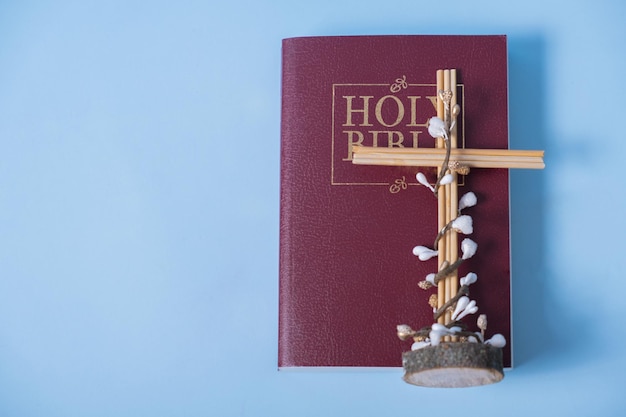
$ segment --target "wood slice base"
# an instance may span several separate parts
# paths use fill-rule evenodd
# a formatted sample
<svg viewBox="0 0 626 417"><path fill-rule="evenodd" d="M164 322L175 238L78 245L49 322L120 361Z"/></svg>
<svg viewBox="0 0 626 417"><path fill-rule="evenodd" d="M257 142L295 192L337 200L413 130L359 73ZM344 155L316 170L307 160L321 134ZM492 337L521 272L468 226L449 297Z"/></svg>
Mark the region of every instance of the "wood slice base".
<svg viewBox="0 0 626 417"><path fill-rule="evenodd" d="M410 384L427 387L444 387L448 388L465 387L484 385L499 382L504 378L501 349L480 343L442 343L436 346L430 346L417 350L403 353L403 367L405 371L404 380Z"/></svg>

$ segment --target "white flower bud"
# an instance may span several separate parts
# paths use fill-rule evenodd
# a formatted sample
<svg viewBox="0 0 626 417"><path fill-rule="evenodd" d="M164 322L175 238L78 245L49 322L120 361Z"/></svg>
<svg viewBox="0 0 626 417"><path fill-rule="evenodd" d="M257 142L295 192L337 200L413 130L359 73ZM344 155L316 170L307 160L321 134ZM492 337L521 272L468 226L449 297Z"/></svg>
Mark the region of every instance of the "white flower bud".
<svg viewBox="0 0 626 417"><path fill-rule="evenodd" d="M476 252L478 245L472 240L468 238L467 238L462 241L461 246L462 254L463 252L462 259L464 259L465 260L471 258Z"/></svg>
<svg viewBox="0 0 626 417"><path fill-rule="evenodd" d="M429 346L431 343L428 341L423 341L419 342L416 342L412 344L411 349L413 351L418 350L425 347Z"/></svg>
<svg viewBox="0 0 626 417"><path fill-rule="evenodd" d="M506 341L505 337L501 334L495 334L494 336L485 342L485 344L489 344L494 347L499 348L506 346Z"/></svg>
<svg viewBox="0 0 626 417"><path fill-rule="evenodd" d="M454 311L451 317L452 320L456 320L457 316L464 310L469 303L470 301L469 297L465 296L461 296L458 300Z"/></svg>
<svg viewBox="0 0 626 417"><path fill-rule="evenodd" d="M465 276L460 279L460 282L461 286L468 286L476 282L477 280L477 276L475 273L471 272Z"/></svg>
<svg viewBox="0 0 626 417"><path fill-rule="evenodd" d="M472 192L467 192L469 193L464 194L459 201L459 205L458 207L459 211L460 211L468 207L472 207L476 205L477 203L477 199L476 195Z"/></svg>
<svg viewBox="0 0 626 417"><path fill-rule="evenodd" d="M439 323L433 323L431 327L432 330L437 332L444 333L444 334L448 332L448 328L445 326Z"/></svg>
<svg viewBox="0 0 626 417"><path fill-rule="evenodd" d="M440 185L446 185L452 183L454 179L454 176L451 174L447 174L443 176L440 182Z"/></svg>
<svg viewBox="0 0 626 417"><path fill-rule="evenodd" d="M430 273L425 277L425 281L429 282L431 285L436 286L438 285L435 283L435 279L436 275L435 273Z"/></svg>
<svg viewBox="0 0 626 417"><path fill-rule="evenodd" d="M441 339L445 334L434 330L430 330L432 331L429 334L430 342L432 346L437 346L439 343Z"/></svg>
<svg viewBox="0 0 626 417"><path fill-rule="evenodd" d="M478 311L478 307L476 306L476 302L472 299L466 306L463 310L456 318L456 320L459 320L468 315L476 313Z"/></svg>
<svg viewBox="0 0 626 417"><path fill-rule="evenodd" d="M452 228L458 232L468 235L473 233L473 221L471 216L465 215L461 215L452 221Z"/></svg>
<svg viewBox="0 0 626 417"><path fill-rule="evenodd" d="M417 246L413 248L413 254L418 257L421 261L424 261L438 255L438 252L424 246Z"/></svg>
<svg viewBox="0 0 626 417"><path fill-rule="evenodd" d="M445 129L445 124L442 119L436 117L432 117L427 121L428 127L428 131L430 135L434 138L440 138L448 139L447 133Z"/></svg>
<svg viewBox="0 0 626 417"><path fill-rule="evenodd" d="M434 192L434 188L433 187L428 181L423 173L419 172L416 175L416 180L421 184L428 188L432 191Z"/></svg>

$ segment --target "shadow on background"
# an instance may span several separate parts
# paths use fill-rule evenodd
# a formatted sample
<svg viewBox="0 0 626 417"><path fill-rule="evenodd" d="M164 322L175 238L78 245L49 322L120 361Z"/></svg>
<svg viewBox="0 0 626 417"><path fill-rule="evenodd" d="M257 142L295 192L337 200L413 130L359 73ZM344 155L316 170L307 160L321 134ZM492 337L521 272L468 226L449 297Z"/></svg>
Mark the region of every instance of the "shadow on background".
<svg viewBox="0 0 626 417"><path fill-rule="evenodd" d="M555 343L553 329L549 328L548 314L549 286L546 282L547 276L547 267L545 257L545 221L546 217L544 197L546 177L543 170L510 170L511 190L511 235L512 257L513 335L514 366L522 365L537 357L546 353ZM544 38L539 35L527 37L509 37L509 102L510 148L545 150L547 145L545 59L546 47ZM555 314L551 308L550 315Z"/></svg>

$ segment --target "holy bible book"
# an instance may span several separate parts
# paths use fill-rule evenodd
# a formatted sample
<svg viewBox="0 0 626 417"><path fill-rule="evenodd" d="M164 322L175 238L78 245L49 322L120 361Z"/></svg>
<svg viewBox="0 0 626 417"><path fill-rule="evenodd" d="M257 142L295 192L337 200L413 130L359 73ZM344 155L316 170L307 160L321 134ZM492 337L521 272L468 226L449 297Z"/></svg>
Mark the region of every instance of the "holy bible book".
<svg viewBox="0 0 626 417"><path fill-rule="evenodd" d="M421 170L434 182L435 168L364 166L351 163L354 146L434 148L435 140L428 134L427 119L436 115L436 70L443 68L456 68L461 110L458 127L460 148L508 149L507 80L507 45L505 36L360 36L295 38L283 40L281 147L279 304L278 367L401 367L402 353L411 349L411 342L398 340L395 327L403 322L416 329L433 323L433 312L427 301L433 291L424 291L416 284L437 268L437 259L421 262L411 251L417 245L431 246L437 231L437 200L427 188L418 184L414 175ZM472 238L478 245L477 255L460 265L459 277L474 271L480 279L471 289L471 296L489 319L489 332L503 334L509 342L504 349L504 367L511 367L511 296L509 225L509 178L507 169L472 168L470 175L460 177L459 196L470 190L478 197L478 204L467 211L475 222ZM470 329L476 328L476 316L464 319Z"/></svg>

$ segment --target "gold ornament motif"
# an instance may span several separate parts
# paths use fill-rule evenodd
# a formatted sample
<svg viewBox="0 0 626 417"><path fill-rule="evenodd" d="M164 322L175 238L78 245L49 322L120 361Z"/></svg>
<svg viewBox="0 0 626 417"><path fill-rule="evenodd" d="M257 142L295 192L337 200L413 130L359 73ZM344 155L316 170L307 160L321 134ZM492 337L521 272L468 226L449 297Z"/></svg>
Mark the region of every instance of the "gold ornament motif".
<svg viewBox="0 0 626 417"><path fill-rule="evenodd" d="M400 179L396 179L394 183L389 188L390 193L394 194L407 189L407 185L405 176L404 176Z"/></svg>
<svg viewBox="0 0 626 417"><path fill-rule="evenodd" d="M405 89L408 88L408 84L406 81L406 76L404 75L400 78L395 79L395 83L390 86L390 90L392 93L396 93L400 91L401 89Z"/></svg>

